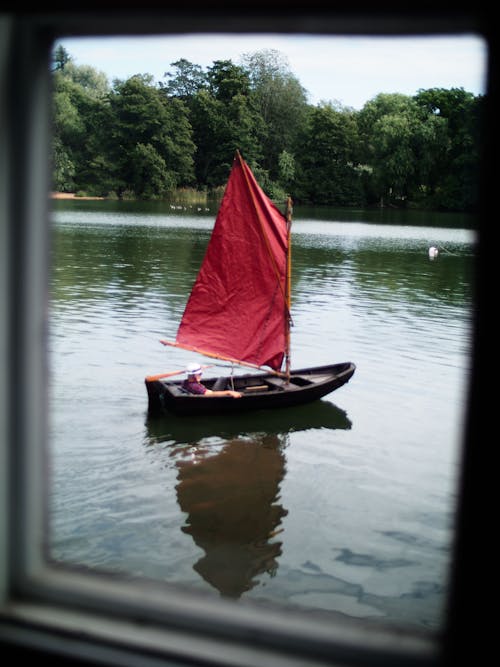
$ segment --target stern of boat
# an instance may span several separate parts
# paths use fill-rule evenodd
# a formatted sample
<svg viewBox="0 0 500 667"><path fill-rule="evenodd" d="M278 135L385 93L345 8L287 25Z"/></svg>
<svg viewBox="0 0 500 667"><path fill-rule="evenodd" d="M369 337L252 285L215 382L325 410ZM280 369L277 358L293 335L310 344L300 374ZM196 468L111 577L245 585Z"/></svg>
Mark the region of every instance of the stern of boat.
<svg viewBox="0 0 500 667"><path fill-rule="evenodd" d="M148 414L151 416L156 416L163 413L164 399L164 387L162 383L157 380L150 380L146 379L145 381L148 397Z"/></svg>

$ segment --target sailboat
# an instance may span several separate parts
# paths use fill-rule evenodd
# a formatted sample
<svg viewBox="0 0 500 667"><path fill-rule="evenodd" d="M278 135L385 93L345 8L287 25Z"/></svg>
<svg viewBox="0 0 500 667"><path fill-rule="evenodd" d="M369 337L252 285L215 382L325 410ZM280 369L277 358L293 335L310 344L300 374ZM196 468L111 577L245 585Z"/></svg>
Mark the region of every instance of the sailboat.
<svg viewBox="0 0 500 667"><path fill-rule="evenodd" d="M355 363L347 362L292 370L290 354L291 304L291 240L292 202L288 197L284 213L266 196L240 152L236 151L228 180L204 258L187 303L174 341L160 340L162 344L188 350L205 357L221 360L238 366L251 368L252 372L237 374L232 371L222 382L242 395L238 399L225 395L206 396L188 393L183 387L183 379L171 379L185 371L176 371L147 376L145 380L148 396L148 410L150 414L205 415L290 407L317 400L346 384L355 372ZM209 389L220 386L221 377L203 378L203 385Z"/></svg>

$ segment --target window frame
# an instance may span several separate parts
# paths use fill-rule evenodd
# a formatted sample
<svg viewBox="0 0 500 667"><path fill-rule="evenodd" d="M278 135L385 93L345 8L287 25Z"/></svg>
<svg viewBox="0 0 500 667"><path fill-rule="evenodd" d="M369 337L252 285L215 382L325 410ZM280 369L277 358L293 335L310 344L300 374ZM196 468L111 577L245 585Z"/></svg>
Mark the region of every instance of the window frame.
<svg viewBox="0 0 500 667"><path fill-rule="evenodd" d="M156 34L163 24L171 32L301 32L342 34L452 34L477 31L490 43L490 78L494 72L490 34L477 16L453 16L453 20L436 12L420 16L339 14L325 10L309 14L288 9L286 15L228 13L216 7L202 15L162 12L111 14L104 12L19 15L15 13L0 15L0 252L1 282L0 303L0 355L6 370L0 384L0 458L2 498L0 513L0 641L13 648L53 654L64 658L123 665L168 664L202 664L279 666L337 664L434 665L464 652L465 597L471 592L464 579L471 567L471 489L478 459L472 447L480 407L476 393L483 361L476 351L484 341L477 317L468 417L465 427L461 488L446 627L441 635L425 635L388 627L375 628L360 621L328 624L322 618L271 607L264 609L189 593L155 581L128 579L52 564L46 558L48 471L47 377L48 363L46 354L50 241L49 213L50 85L50 55L53 42L58 36L130 34ZM486 122L488 131L492 130L495 99L491 98ZM492 176L483 169L482 192L492 186ZM476 307L482 313L480 275L478 271ZM484 250L484 230L482 225L478 251ZM494 142L484 155L485 165ZM486 212L480 211L481 224Z"/></svg>

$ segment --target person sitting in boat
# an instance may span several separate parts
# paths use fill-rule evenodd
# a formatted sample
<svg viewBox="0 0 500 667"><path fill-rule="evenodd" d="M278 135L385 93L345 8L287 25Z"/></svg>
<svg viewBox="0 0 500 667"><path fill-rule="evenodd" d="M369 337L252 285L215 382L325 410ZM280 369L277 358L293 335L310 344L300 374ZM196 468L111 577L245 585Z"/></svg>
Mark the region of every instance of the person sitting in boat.
<svg viewBox="0 0 500 667"><path fill-rule="evenodd" d="M216 389L212 390L207 388L200 382L202 375L202 369L200 365L195 363L192 363L186 368L187 378L182 384L182 388L189 392L189 393L206 396L229 396L235 398L239 398L243 395L239 392L231 390L218 390Z"/></svg>

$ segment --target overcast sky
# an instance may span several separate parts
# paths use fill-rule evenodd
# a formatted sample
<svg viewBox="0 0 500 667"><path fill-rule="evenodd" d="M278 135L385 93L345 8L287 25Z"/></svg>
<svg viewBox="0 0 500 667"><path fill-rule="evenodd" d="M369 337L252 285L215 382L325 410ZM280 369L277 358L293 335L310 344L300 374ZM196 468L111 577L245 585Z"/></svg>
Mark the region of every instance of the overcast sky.
<svg viewBox="0 0 500 667"><path fill-rule="evenodd" d="M440 88L462 88L476 95L485 93L487 47L481 38L472 34L467 36L423 37L419 38L286 36L282 35L196 35L134 38L84 38L62 40L55 45L62 44L78 65L89 65L105 73L111 83L115 78L125 79L135 74L152 74L156 82L164 80L164 73L172 69L170 64L182 58L205 69L218 60L230 60L239 65L242 55L266 49L277 50L287 59L290 70L306 90L311 104L327 101L338 102L345 106L361 109L365 103L380 93L401 93L414 96L419 89Z"/></svg>

